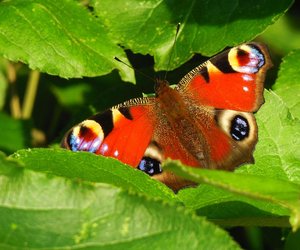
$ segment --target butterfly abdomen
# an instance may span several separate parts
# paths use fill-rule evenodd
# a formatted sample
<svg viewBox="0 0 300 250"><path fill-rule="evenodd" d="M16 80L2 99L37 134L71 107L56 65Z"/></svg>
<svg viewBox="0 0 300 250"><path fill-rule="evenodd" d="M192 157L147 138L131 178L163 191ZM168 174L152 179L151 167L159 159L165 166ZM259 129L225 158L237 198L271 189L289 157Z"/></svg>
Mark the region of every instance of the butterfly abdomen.
<svg viewBox="0 0 300 250"><path fill-rule="evenodd" d="M162 121L167 124L163 126L169 126L172 132L164 134L164 131L159 131L158 137L166 138L167 137L172 137L173 147L178 149L169 150L164 148L170 148L170 145L164 145L163 139L159 141L164 151L169 152L167 151L175 152L175 155L167 155L177 159L181 159L185 164L192 165L200 165L206 168L210 168L209 148L206 141L202 135L202 130L205 130L205 125L201 126L195 122L194 118L196 114L190 112L189 103L186 102L181 94L176 90L172 88L165 82L158 82L158 86L156 87L157 103L158 116L163 116L157 120L158 122ZM205 113L209 111L204 108L199 111Z"/></svg>

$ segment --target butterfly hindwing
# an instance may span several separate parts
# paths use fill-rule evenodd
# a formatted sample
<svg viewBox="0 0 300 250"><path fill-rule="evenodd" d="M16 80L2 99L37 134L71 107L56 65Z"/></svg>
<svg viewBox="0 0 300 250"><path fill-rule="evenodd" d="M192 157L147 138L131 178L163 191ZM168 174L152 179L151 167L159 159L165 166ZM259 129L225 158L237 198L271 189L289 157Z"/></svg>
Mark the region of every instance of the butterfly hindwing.
<svg viewBox="0 0 300 250"><path fill-rule="evenodd" d="M255 119L252 113L237 111L216 109L212 107L204 106L199 107L197 104L189 102L185 105L183 99L180 106L184 106L175 111L179 119L174 118L158 119L157 126L154 132L154 136L153 140L160 146L165 158L177 159L187 165L198 167L227 169L228 170L233 169L244 162L252 162L252 153L257 140L257 127ZM169 109L175 109L175 103L170 103L169 107L165 107L162 112L166 112ZM172 97L172 92L167 94ZM170 92L175 91L170 89Z"/></svg>

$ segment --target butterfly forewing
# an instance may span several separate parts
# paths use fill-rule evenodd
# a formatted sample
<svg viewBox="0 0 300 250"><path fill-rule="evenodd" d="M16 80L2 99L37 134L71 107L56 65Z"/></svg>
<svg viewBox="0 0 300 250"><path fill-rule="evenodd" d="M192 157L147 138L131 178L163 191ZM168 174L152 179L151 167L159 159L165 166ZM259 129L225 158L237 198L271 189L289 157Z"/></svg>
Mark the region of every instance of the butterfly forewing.
<svg viewBox="0 0 300 250"><path fill-rule="evenodd" d="M177 87L179 91L184 92L199 103L199 105L205 105L214 107L218 109L228 109L249 112L255 111L261 106L264 101L263 96L263 83L266 71L272 64L269 55L265 46L255 43L251 43L238 46L224 52L214 57L205 63L195 68L181 80Z"/></svg>
<svg viewBox="0 0 300 250"><path fill-rule="evenodd" d="M140 101L140 98L137 98L112 108L104 112L95 115L75 126L67 133L62 142L62 146L73 151L88 151L93 153L116 158L125 163L135 167L138 165L152 137L154 128L154 122L152 121L154 117L152 100L150 99ZM139 105L135 105L136 102L140 103ZM142 103L147 103L146 105Z"/></svg>

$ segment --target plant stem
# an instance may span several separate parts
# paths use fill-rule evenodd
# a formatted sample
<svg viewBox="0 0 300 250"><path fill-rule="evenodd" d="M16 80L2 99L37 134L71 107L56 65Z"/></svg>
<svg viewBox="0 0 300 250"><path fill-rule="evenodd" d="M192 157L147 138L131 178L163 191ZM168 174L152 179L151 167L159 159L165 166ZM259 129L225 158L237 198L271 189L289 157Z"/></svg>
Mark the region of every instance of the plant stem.
<svg viewBox="0 0 300 250"><path fill-rule="evenodd" d="M10 85L11 98L10 101L10 106L12 117L17 119L21 118L21 111L20 100L17 92L16 83L16 71L15 67L12 63L8 62L7 67L7 75L8 81Z"/></svg>
<svg viewBox="0 0 300 250"><path fill-rule="evenodd" d="M40 76L40 72L35 70L32 70L29 75L29 77L26 90L23 104L22 117L24 119L29 119L31 116L35 99L38 85Z"/></svg>

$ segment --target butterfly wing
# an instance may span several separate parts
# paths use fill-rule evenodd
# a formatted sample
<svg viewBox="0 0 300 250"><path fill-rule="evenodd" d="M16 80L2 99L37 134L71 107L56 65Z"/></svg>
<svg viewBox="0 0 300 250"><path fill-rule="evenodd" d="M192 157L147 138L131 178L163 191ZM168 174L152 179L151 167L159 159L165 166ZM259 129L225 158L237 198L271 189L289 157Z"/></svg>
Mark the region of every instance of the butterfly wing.
<svg viewBox="0 0 300 250"><path fill-rule="evenodd" d="M256 43L247 43L223 52L214 57L205 63L195 68L180 81L177 87L178 90L189 95L189 97L195 100L200 104L214 107L218 109L227 109L248 112L254 112L264 103L263 94L263 85L266 71L272 64L267 50L264 45Z"/></svg>
<svg viewBox="0 0 300 250"><path fill-rule="evenodd" d="M256 43L247 43L222 52L205 63L195 68L182 79L176 88L182 95L186 103L190 103L189 108L191 114L194 114L195 123L200 127L206 127L200 131L209 149L208 157L212 168L217 168L232 169L245 162L249 162L253 161L252 153L257 141L257 127L255 119L251 112L257 111L264 101L263 94L263 85L267 69L272 65L268 51L264 45ZM198 112L199 108L212 110L210 112Z"/></svg>
<svg viewBox="0 0 300 250"><path fill-rule="evenodd" d="M73 151L86 151L116 158L123 162L132 166L138 166L139 163L144 154L153 134L154 127L153 112L153 108L154 98L136 98L101 113L95 115L75 126L66 134L62 142L62 146Z"/></svg>

